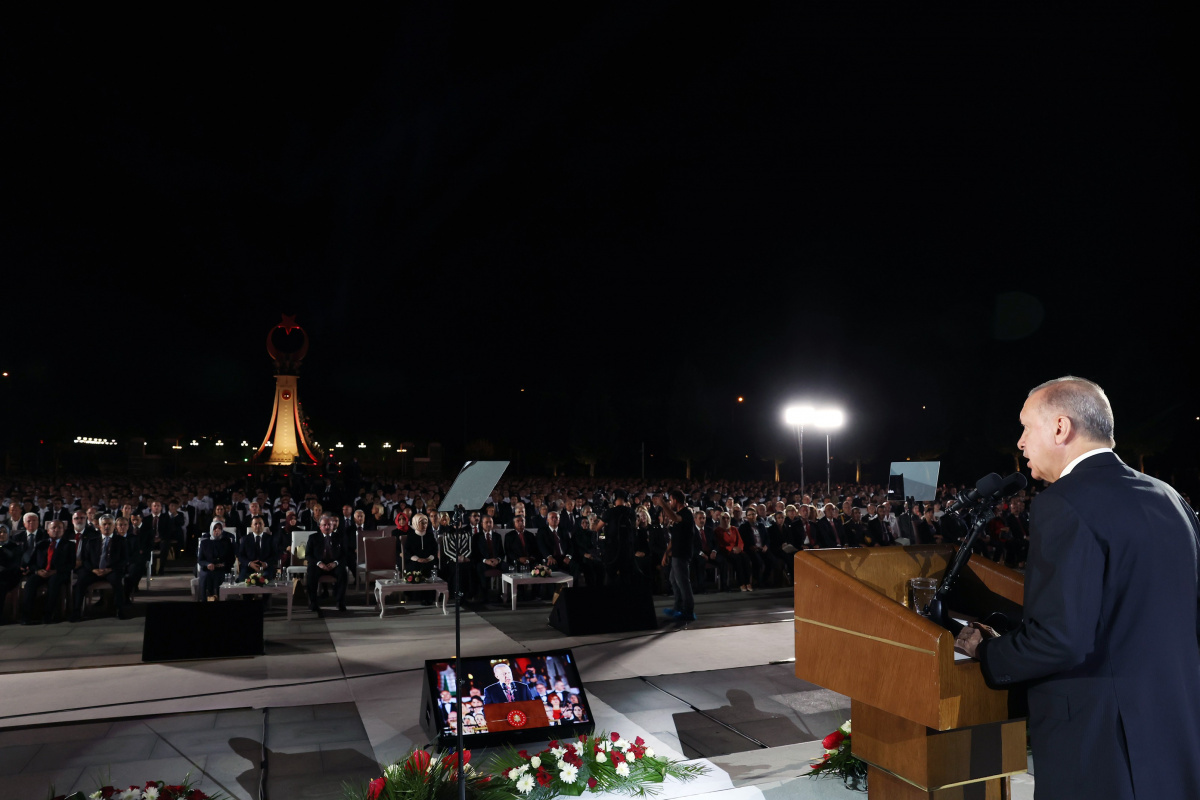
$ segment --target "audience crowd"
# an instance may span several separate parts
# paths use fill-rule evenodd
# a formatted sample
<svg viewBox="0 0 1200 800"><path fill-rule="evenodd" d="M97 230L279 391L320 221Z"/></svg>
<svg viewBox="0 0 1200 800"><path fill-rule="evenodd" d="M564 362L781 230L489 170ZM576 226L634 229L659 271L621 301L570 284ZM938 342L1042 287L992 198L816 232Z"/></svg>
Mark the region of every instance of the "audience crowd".
<svg viewBox="0 0 1200 800"><path fill-rule="evenodd" d="M307 587L310 607L316 610L321 583L330 583L338 607L344 610L346 585L359 567L363 536L391 535L395 542L395 569L459 581L468 600L485 601L497 590L499 574L545 564L588 585L639 585L667 594L670 535L656 500L675 487L686 493L693 514L692 581L697 590L754 591L755 587L790 584L791 554L806 548L869 547L961 541L968 533L956 517L943 512L967 487L945 483L931 503L910 502L892 496L879 484L798 485L739 481L602 483L594 479L531 478L503 480L482 510L458 515L436 511L449 484L445 482L337 477L246 478L238 480L76 479L56 484L20 479L8 482L0 514L0 593L12 596L22 622L31 623L36 602L44 591L44 621L79 620L88 586L111 588L117 615L124 615L142 580L174 559L197 563L201 598L216 599L220 583L232 572L240 581L257 572L269 578L292 559L293 532L307 533ZM996 508L973 545L978 554L1020 569L1028 549L1030 492L1024 491Z"/></svg>

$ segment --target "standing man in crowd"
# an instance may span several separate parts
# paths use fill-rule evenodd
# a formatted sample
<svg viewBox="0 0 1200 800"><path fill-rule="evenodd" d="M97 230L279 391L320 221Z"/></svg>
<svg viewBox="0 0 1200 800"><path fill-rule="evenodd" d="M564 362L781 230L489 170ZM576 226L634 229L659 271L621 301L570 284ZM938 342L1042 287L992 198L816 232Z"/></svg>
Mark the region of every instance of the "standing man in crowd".
<svg viewBox="0 0 1200 800"><path fill-rule="evenodd" d="M1195 515L1171 486L1127 467L1113 452L1114 418L1105 392L1093 382L1070 376L1042 384L1031 391L1019 416L1024 430L1018 442L1034 478L1049 484L1032 506L1031 537L1022 623L1011 633L988 641L972 626L961 630L956 646L978 658L987 684L998 689L1026 683L1038 796L1066 800L1074 798L1200 798L1200 623L1200 528Z"/></svg>
<svg viewBox="0 0 1200 800"><path fill-rule="evenodd" d="M674 593L674 607L663 611L668 616L681 621L692 621L696 619L689 569L692 553L694 519L686 506L686 498L681 490L673 489L664 503L662 496L656 495L653 503L661 508L660 518L671 526L671 538L667 552L671 566L670 578Z"/></svg>
<svg viewBox="0 0 1200 800"><path fill-rule="evenodd" d="M634 582L633 549L634 531L636 524L632 509L627 504L628 493L623 489L616 489L613 504L605 511L602 518L596 522L593 536L603 536L601 556L607 585L630 585Z"/></svg>

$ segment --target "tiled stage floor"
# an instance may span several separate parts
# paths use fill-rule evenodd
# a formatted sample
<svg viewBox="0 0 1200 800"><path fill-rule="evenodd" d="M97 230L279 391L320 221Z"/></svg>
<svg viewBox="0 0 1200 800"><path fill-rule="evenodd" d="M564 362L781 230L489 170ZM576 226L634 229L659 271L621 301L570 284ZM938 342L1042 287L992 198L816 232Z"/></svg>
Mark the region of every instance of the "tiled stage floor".
<svg viewBox="0 0 1200 800"><path fill-rule="evenodd" d="M379 618L357 595L346 615L328 611L321 619L299 606L288 623L279 604L266 618L267 655L250 659L141 664L142 614L126 621L99 619L69 626L0 627L0 794L0 800L42 800L51 784L59 791L96 788L97 779L127 785L154 777L175 780L189 772L205 786L238 798L259 798L265 758L266 797L336 798L344 782L358 783L378 774L378 762L389 762L426 739L417 723L423 660L454 653L454 616L420 605ZM789 662L793 655L791 592L783 590L698 596L698 621L682 628L664 623L658 631L570 638L547 626L548 603L525 603L515 612L496 604L462 613L464 656L572 646L599 727L649 739L658 750L678 758L707 758L716 768L704 784L676 788L675 796L719 791L723 800L745 797L851 797L837 781L798 778L821 752L820 739L849 716L849 699L796 679ZM184 596L169 578L155 580L155 600ZM1031 779L1014 784L1014 797L1031 797ZM659 610L670 600L656 597Z"/></svg>

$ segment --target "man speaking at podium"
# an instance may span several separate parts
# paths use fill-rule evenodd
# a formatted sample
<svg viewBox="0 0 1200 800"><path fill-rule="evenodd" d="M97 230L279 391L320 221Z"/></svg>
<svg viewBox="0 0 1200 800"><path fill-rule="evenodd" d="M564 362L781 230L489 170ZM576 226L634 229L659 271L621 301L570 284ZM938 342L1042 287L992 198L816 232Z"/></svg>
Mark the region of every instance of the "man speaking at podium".
<svg viewBox="0 0 1200 800"><path fill-rule="evenodd" d="M536 699L527 684L520 682L514 682L511 669L507 663L498 663L492 668L498 682L484 688L484 702L488 704L524 701Z"/></svg>
<svg viewBox="0 0 1200 800"><path fill-rule="evenodd" d="M1023 620L1012 633L983 641L978 630L967 627L959 634L957 646L979 659L986 682L999 690L1026 682L1038 798L1200 798L1200 575L1200 529L1195 515L1169 485L1128 468L1113 452L1113 414L1104 390L1090 381L1068 376L1032 389L1019 416L1024 430L1018 443L1035 478L1050 484L1033 501Z"/></svg>

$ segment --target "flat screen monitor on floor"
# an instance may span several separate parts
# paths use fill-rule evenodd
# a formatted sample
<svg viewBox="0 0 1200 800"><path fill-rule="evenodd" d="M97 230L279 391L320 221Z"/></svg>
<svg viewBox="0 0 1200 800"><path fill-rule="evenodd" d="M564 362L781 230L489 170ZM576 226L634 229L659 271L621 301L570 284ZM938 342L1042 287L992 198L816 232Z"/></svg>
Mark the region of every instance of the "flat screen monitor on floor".
<svg viewBox="0 0 1200 800"><path fill-rule="evenodd" d="M593 731L594 723L575 660L570 650L553 650L532 653L500 654L463 659L461 688L456 684L453 659L426 661L421 723L427 734L442 747L454 746L458 721L463 721L464 747L481 747L513 742L566 738Z"/></svg>

